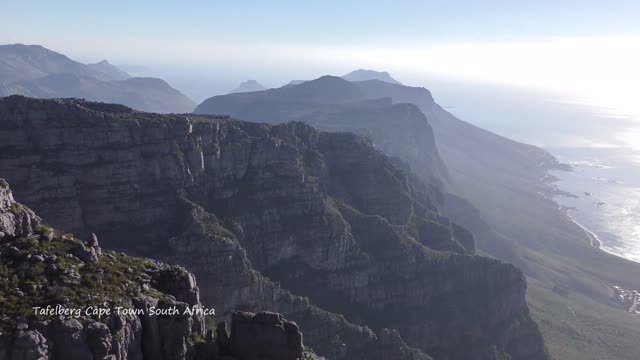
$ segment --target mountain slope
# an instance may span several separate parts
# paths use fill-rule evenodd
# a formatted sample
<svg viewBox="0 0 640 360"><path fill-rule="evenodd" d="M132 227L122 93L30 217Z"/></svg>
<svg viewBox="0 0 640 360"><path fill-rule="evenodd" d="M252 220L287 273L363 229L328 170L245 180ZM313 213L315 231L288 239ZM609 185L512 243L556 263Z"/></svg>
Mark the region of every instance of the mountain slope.
<svg viewBox="0 0 640 360"><path fill-rule="evenodd" d="M124 71L115 66L111 64L106 60L99 61L101 62L86 65L92 70L94 74L99 74L99 76L94 76L100 79L115 80L126 80L132 77Z"/></svg>
<svg viewBox="0 0 640 360"><path fill-rule="evenodd" d="M204 308L199 300L199 291L193 275L181 267L102 250L94 233L85 241L50 227L25 206L15 201L6 181L0 177L0 297L4 303L0 311L0 357L4 359L40 359L154 360L161 359L184 360L211 360L224 353L228 359L255 359L261 356L279 360L319 359L310 350L305 349L298 326L275 313L258 313L234 312L231 317L231 334L226 333L226 322L218 322L214 337L214 329L206 329L205 323L213 320L214 309Z"/></svg>
<svg viewBox="0 0 640 360"><path fill-rule="evenodd" d="M79 76L90 76L99 78L98 73L91 68L78 62L74 61L63 55L49 50L39 45L29 45L16 44L12 45L0 45L0 82L9 82L19 80L31 80L39 78L43 76L54 74L73 74ZM101 80L116 80L109 78L101 78Z"/></svg>
<svg viewBox="0 0 640 360"><path fill-rule="evenodd" d="M101 230L104 245L180 263L199 276L203 302L227 315L236 309L279 311L299 324L309 345L319 354L332 358L409 359L426 358L425 352L443 359L547 358L536 324L531 320L524 296L526 284L523 275L512 265L473 255L473 235L443 216L439 194L375 149L369 142L353 134L320 132L299 122L274 126L206 116L147 114L118 106L76 101L54 101L11 97L0 100L1 151L0 170L11 175L15 193L56 224L79 233ZM58 196L64 197L66 207L56 206ZM132 236L122 237L123 228ZM374 333L370 329L389 328Z"/></svg>
<svg viewBox="0 0 640 360"><path fill-rule="evenodd" d="M40 46L15 44L0 46L0 96L15 94L43 98L76 97L97 101L121 103L140 110L153 111L165 113L175 112L180 113L190 112L196 106L191 100L162 80L151 78L132 78L121 70L105 61L87 65L74 61L63 55Z"/></svg>
<svg viewBox="0 0 640 360"><path fill-rule="evenodd" d="M492 227L523 251L520 255L524 269L532 276L583 292L590 296L607 299L608 295L607 287L616 283L636 289L640 284L638 279L628 275L639 270L640 265L612 256L592 247L588 235L568 218L548 196L555 190L553 186L546 181L548 170L561 167L555 158L542 149L510 140L462 121L446 111L436 103L428 90L390 84L373 80L357 83L367 97L376 98L382 96L392 97L394 103L410 102L417 105L424 112L433 128L438 148L450 172L459 193L473 203ZM574 276L567 277L565 272L554 257L564 257L563 265L569 262L576 266ZM601 267L600 271L593 271L594 261ZM504 259L515 262L519 259Z"/></svg>

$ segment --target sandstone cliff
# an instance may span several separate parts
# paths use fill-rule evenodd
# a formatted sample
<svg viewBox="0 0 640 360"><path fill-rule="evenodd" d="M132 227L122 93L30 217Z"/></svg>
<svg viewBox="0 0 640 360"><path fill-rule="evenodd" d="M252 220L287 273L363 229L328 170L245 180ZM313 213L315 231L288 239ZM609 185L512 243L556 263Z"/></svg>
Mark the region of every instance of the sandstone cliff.
<svg viewBox="0 0 640 360"><path fill-rule="evenodd" d="M15 201L6 181L0 178L0 302L0 359L51 360L118 360L159 360L213 360L217 359L242 360L279 360L316 359L316 355L304 347L302 334L296 324L275 313L233 313L230 337L224 321L218 323L215 337L212 329L205 330L205 311L199 301L199 291L193 275L180 267L102 250L94 233L86 242L48 227L32 210Z"/></svg>
<svg viewBox="0 0 640 360"><path fill-rule="evenodd" d="M213 117L146 114L120 106L69 100L37 100L20 97L0 99L0 171L13 182L16 193L54 225L80 234L99 232L104 245L182 264L198 276L203 303L228 316L237 309L278 311L298 323L305 334L305 342L319 354L330 358L411 359L427 358L426 352L440 359L492 359L508 356L519 359L546 359L539 331L529 316L524 296L524 276L513 266L473 255L473 235L443 216L441 194L404 171L360 137L346 133L323 133L299 122L273 126Z"/></svg>

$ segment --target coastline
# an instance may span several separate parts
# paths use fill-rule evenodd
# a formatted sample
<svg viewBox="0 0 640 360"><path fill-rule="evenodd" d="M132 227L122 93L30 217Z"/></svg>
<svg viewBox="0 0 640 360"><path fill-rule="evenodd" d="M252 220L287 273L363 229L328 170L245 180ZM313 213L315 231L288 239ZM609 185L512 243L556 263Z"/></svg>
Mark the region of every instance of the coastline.
<svg viewBox="0 0 640 360"><path fill-rule="evenodd" d="M617 252L608 249L605 242L593 231L583 224L574 216L570 214L570 210L575 210L575 208L560 204L555 198L559 196L564 197L577 198L577 195L559 188L555 183L561 180L555 175L549 172L556 171L574 172L573 167L569 164L560 163L557 159L553 159L556 160L546 164L546 174L539 180L546 186L547 190L542 192L543 196L557 205L558 209L566 219L570 221L583 230L589 241L589 245L610 255L629 261L640 263L639 261L629 258Z"/></svg>
<svg viewBox="0 0 640 360"><path fill-rule="evenodd" d="M558 171L573 172L573 166L559 162L554 155L554 159L551 163L546 163L545 175L540 180L544 185L548 187L547 191L543 192L543 196L545 197L557 205L558 209L566 219L572 222L584 231L589 241L590 246L619 257L624 258L616 254L613 254L603 249L603 243L598 236L598 235L583 225L573 216L568 213L573 208L562 205L556 201L555 197L560 196L577 198L577 195L560 189L555 183L560 180L558 177L550 173L550 172L554 170Z"/></svg>
<svg viewBox="0 0 640 360"><path fill-rule="evenodd" d="M604 243L600 239L597 234L590 230L585 226L580 223L575 217L569 214L569 210L571 210L571 208L558 204L559 208L563 213L565 217L582 229L590 240L590 245L601 250L616 256L624 258L620 256L607 251L603 249L602 244Z"/></svg>

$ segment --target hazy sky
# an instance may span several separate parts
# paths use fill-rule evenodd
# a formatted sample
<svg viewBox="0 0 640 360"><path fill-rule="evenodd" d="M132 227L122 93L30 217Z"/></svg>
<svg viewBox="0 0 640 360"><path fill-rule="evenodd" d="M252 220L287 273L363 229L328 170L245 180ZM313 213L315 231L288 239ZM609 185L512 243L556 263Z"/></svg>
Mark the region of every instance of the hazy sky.
<svg viewBox="0 0 640 360"><path fill-rule="evenodd" d="M254 78L270 86L277 86L291 79L305 79L328 73L339 74L361 67L392 71L401 81L415 84L420 75L435 75L580 92L584 95L619 102L621 107L628 107L636 101L630 98L640 80L640 1L514 1L223 1L93 1L3 0L0 18L0 43L17 43L40 44L84 62L106 59L121 65L141 65L156 69L197 99L248 78ZM211 84L209 89L202 88L204 82Z"/></svg>

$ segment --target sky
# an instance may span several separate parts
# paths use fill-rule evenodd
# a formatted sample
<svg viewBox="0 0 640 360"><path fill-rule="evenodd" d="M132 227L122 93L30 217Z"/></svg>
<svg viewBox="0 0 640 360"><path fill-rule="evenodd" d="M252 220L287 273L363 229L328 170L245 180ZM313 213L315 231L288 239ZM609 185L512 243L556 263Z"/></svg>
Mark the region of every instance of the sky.
<svg viewBox="0 0 640 360"><path fill-rule="evenodd" d="M206 97L233 87L242 80L256 79L268 86L279 86L293 79L309 79L325 74L343 74L356 68L370 68L389 71L403 82L416 85L428 76L435 76L558 90L614 106L622 112L640 112L640 106L635 105L635 87L640 81L640 1L550 1L546 0L530 1L383 1L191 1L145 0L127 1L3 0L0 16L0 43L39 44L83 62L94 62L106 59L129 70L159 74L198 101Z"/></svg>

